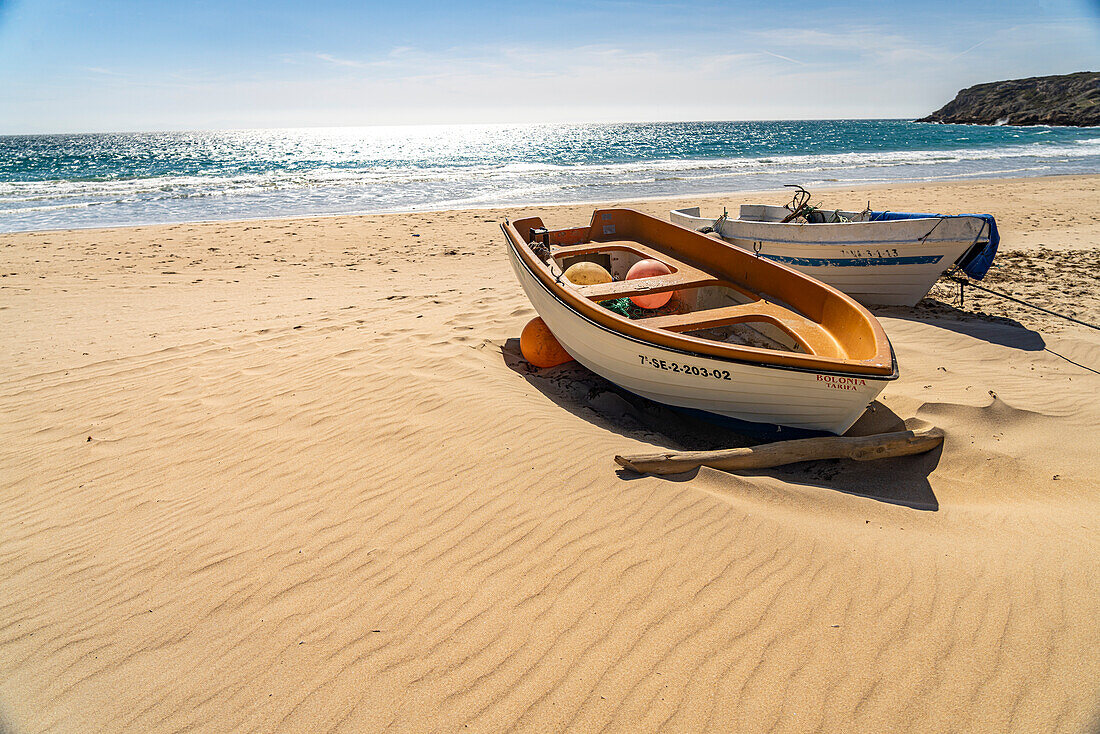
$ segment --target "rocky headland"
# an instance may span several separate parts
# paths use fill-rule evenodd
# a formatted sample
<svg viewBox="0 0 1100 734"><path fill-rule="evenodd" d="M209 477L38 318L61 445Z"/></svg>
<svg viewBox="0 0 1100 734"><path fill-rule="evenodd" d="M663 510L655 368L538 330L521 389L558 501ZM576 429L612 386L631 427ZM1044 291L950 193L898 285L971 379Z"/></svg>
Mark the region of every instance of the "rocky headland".
<svg viewBox="0 0 1100 734"><path fill-rule="evenodd" d="M1040 77L985 83L962 89L950 103L917 122L1028 125L1100 126L1100 72L1079 72L1072 74Z"/></svg>

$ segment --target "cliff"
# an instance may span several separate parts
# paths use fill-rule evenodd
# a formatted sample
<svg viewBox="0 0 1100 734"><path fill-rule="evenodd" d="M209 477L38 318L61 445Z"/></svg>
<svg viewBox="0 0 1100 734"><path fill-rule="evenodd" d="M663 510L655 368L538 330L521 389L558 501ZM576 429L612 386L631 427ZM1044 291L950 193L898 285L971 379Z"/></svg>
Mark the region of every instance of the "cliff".
<svg viewBox="0 0 1100 734"><path fill-rule="evenodd" d="M1079 72L1073 74L1022 79L980 84L961 90L954 100L930 115L917 121L925 122L1030 125L1100 126L1100 72Z"/></svg>

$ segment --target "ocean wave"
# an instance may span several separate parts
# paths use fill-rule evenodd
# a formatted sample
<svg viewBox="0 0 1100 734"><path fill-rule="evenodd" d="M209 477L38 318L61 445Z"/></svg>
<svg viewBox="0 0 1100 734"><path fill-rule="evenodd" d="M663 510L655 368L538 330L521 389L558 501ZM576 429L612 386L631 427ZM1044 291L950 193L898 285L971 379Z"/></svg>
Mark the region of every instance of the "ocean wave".
<svg viewBox="0 0 1100 734"><path fill-rule="evenodd" d="M46 199L114 198L136 196L152 198L189 198L216 193L248 194L266 189L290 190L307 188L434 185L491 182L509 184L523 179L550 177L568 181L567 187L585 186L594 181L617 179L624 184L659 181L678 181L757 174L761 172L792 173L883 167L920 166L1025 158L1085 158L1100 156L1100 138L1075 141L1069 145L1026 144L992 149L963 149L928 151L898 151L792 155L751 158L665 159L611 163L564 165L513 163L489 166L354 169L322 167L304 171L275 171L230 175L164 175L152 177L104 180L84 179L0 182L0 205Z"/></svg>
<svg viewBox="0 0 1100 734"><path fill-rule="evenodd" d="M0 209L0 215L7 214L23 214L64 210L71 209L81 209L103 204L118 203L122 203L121 201L109 202L105 201L103 202L82 202L59 204L51 204L39 206L13 208L9 209Z"/></svg>

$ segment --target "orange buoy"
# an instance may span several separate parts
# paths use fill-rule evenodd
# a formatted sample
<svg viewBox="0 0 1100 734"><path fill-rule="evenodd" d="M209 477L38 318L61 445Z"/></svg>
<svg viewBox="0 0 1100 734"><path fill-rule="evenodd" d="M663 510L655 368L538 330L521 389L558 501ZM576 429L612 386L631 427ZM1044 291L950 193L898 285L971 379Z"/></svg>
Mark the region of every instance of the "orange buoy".
<svg viewBox="0 0 1100 734"><path fill-rule="evenodd" d="M671 274L670 268L662 262L654 259L646 259L636 262L629 270L625 279L630 280ZM667 304L674 294L674 290L661 293L631 296L630 300L640 308L651 309L659 308Z"/></svg>
<svg viewBox="0 0 1100 734"><path fill-rule="evenodd" d="M596 284L609 283L613 281L611 274L601 266L592 262L583 261L572 264L563 274L566 279L573 284L582 285L591 285Z"/></svg>
<svg viewBox="0 0 1100 734"><path fill-rule="evenodd" d="M557 340L541 318L537 317L528 322L522 331L520 341L520 346L523 357L531 364L537 367L544 368L556 366L574 360Z"/></svg>

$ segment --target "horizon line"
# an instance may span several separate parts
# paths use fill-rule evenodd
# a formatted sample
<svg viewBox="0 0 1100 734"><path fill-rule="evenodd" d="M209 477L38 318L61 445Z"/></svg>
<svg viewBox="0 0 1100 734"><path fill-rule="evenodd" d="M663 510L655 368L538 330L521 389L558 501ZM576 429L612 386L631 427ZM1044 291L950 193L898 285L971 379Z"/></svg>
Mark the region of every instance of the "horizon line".
<svg viewBox="0 0 1100 734"><path fill-rule="evenodd" d="M339 130L393 128L464 127L502 127L592 125L618 125L747 123L763 122L898 121L918 121L913 117L869 117L832 117L711 119L695 118L687 119L584 120L547 122L535 121L431 123L385 123L251 126L157 128L121 130L58 130L42 132L0 132L0 138L11 137L70 135L120 135L143 134L240 132L263 130Z"/></svg>

